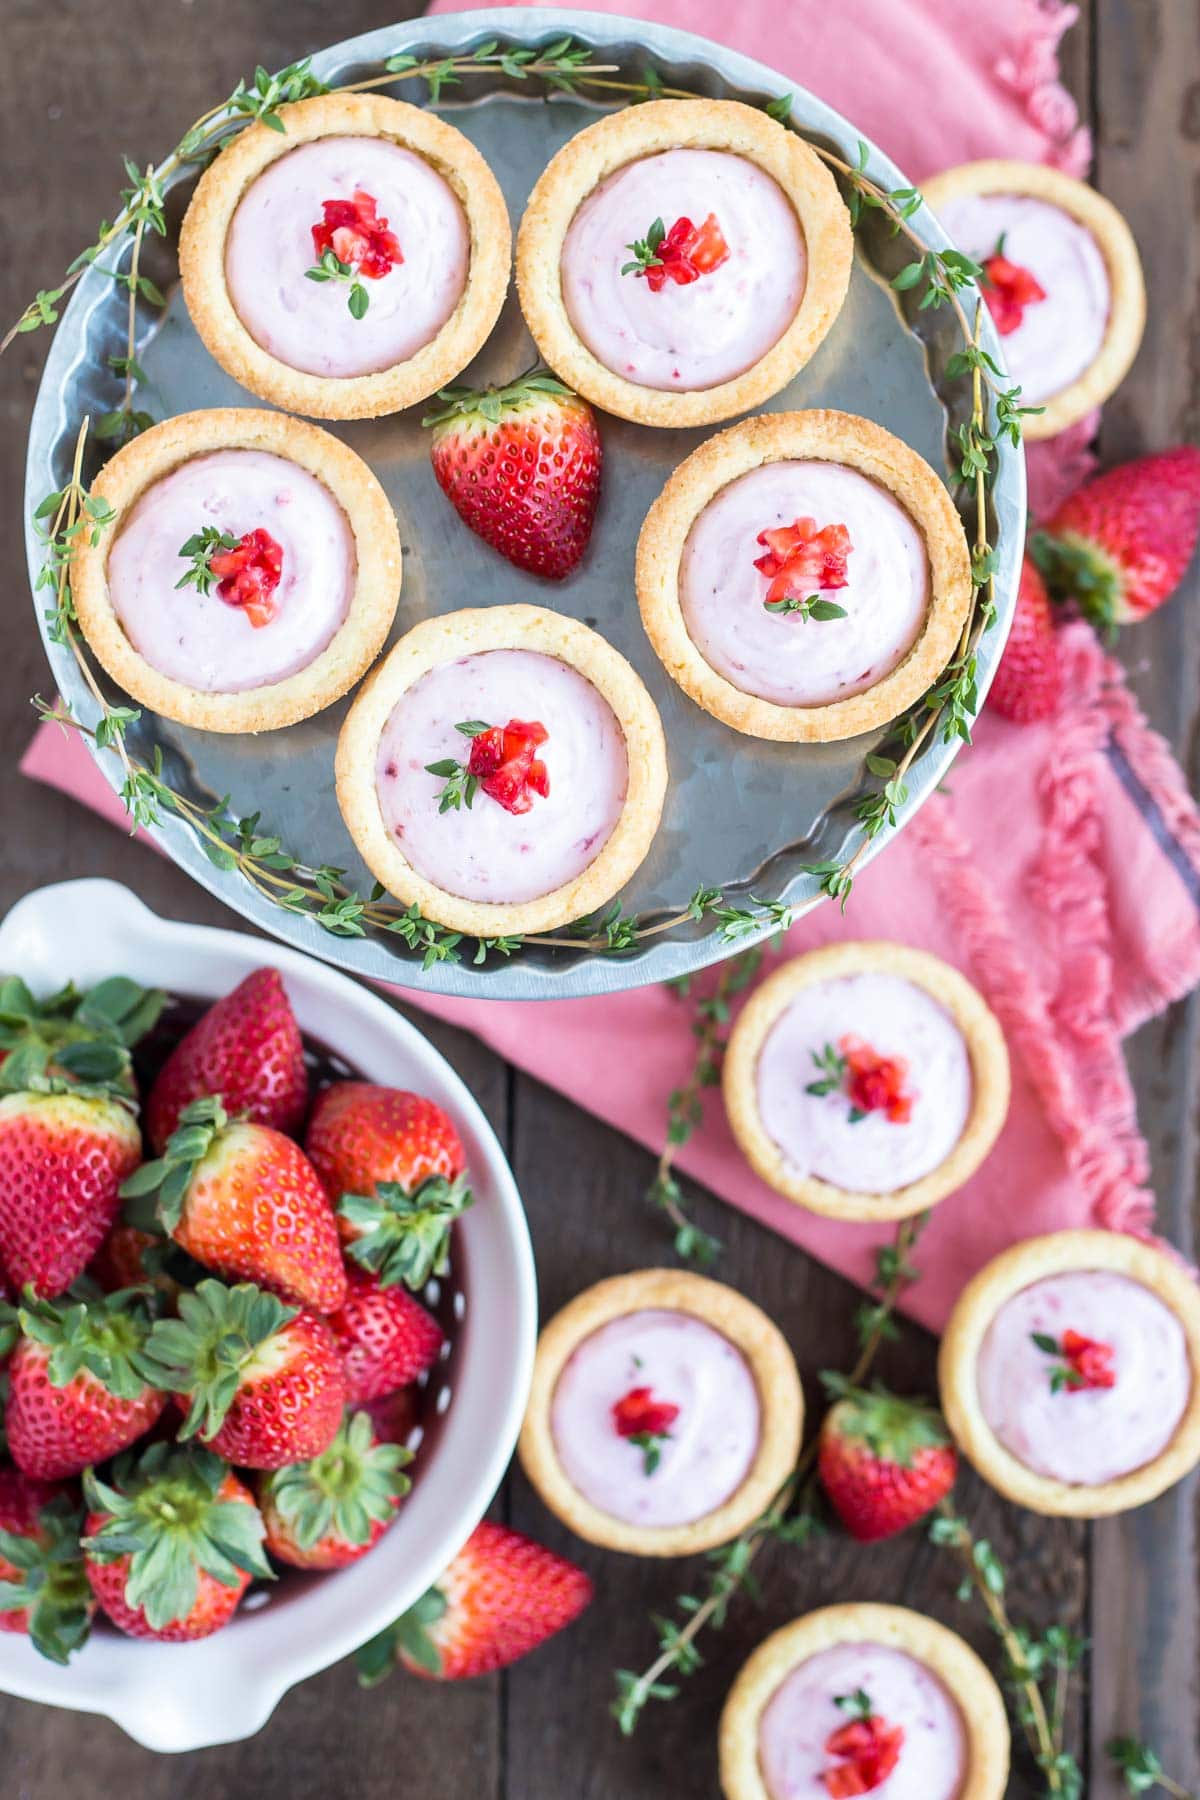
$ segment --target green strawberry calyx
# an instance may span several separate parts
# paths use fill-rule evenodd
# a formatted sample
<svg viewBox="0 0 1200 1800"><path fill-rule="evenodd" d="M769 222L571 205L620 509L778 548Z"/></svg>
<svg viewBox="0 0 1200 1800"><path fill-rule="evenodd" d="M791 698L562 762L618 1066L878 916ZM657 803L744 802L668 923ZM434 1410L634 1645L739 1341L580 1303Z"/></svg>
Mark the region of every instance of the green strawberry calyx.
<svg viewBox="0 0 1200 1800"><path fill-rule="evenodd" d="M449 1266L449 1245L452 1222L472 1205L474 1198L464 1174L451 1179L436 1174L425 1179L410 1191L400 1183L380 1182L372 1195L344 1194L335 1210L359 1233L346 1248L351 1259L378 1276L382 1287L403 1283L413 1292L421 1290L432 1275L445 1275Z"/></svg>
<svg viewBox="0 0 1200 1800"><path fill-rule="evenodd" d="M1042 576L1052 600L1059 603L1074 603L1105 640L1112 643L1123 618L1124 575L1118 563L1093 542L1075 533L1065 532L1059 535L1042 530L1031 534L1026 548Z"/></svg>
<svg viewBox="0 0 1200 1800"><path fill-rule="evenodd" d="M390 1674L401 1654L418 1667L436 1678L442 1671L442 1657L430 1629L447 1613L449 1603L443 1591L434 1585L404 1614L359 1648L355 1658L360 1686L367 1688L375 1687Z"/></svg>
<svg viewBox="0 0 1200 1800"><path fill-rule="evenodd" d="M151 1629L159 1631L188 1618L197 1604L200 1570L230 1589L240 1586L245 1573L260 1579L275 1579L263 1549L265 1528L257 1507L245 1499L219 1498L230 1465L208 1451L157 1442L141 1455L119 1458L110 1482L103 1482L89 1469L82 1479L89 1509L106 1516L96 1531L82 1541L85 1552L99 1564L130 1558L125 1587L126 1605L143 1611Z"/></svg>
<svg viewBox="0 0 1200 1800"><path fill-rule="evenodd" d="M0 1086L4 1091L69 1092L112 1096L131 1103L135 1096L130 1050L154 1027L167 1000L162 990L147 990L119 975L82 992L71 984L40 1000L19 977L0 978L0 1050L3 1054Z"/></svg>
<svg viewBox="0 0 1200 1800"><path fill-rule="evenodd" d="M826 1371L820 1378L834 1405L828 1417L832 1429L844 1440L863 1443L875 1458L908 1469L921 1451L943 1447L951 1441L941 1414L933 1407L896 1396L877 1383L868 1390L855 1387L843 1376Z"/></svg>
<svg viewBox="0 0 1200 1800"><path fill-rule="evenodd" d="M145 1163L126 1179L119 1190L124 1200L156 1196L156 1218L162 1228L171 1233L179 1225L188 1190L196 1170L229 1124L230 1119L218 1097L206 1096L193 1101L185 1108L161 1158ZM141 1216L131 1216L129 1222L142 1225Z"/></svg>
<svg viewBox="0 0 1200 1800"><path fill-rule="evenodd" d="M275 1341L300 1311L250 1282L229 1286L212 1277L201 1280L193 1292L182 1292L178 1299L178 1317L158 1320L147 1339L143 1359L153 1385L179 1396L190 1396L190 1405L178 1435L181 1440L197 1435L209 1441L218 1433L240 1388L257 1373L264 1372L286 1360L286 1346Z"/></svg>
<svg viewBox="0 0 1200 1800"><path fill-rule="evenodd" d="M442 435L444 428L456 421L471 424L500 425L506 417L535 404L542 404L547 395L577 401L576 393L545 369L538 367L525 373L510 384L478 390L467 387L448 387L439 391L436 398L442 404L422 418L422 426L439 428L438 436Z"/></svg>
<svg viewBox="0 0 1200 1800"><path fill-rule="evenodd" d="M145 1353L152 1324L148 1289L134 1286L104 1296L91 1283L81 1281L58 1301L39 1299L32 1288L26 1287L16 1315L22 1337L48 1349L46 1375L54 1387L64 1388L82 1374L93 1376L113 1397L131 1402L140 1400L154 1383L153 1368Z"/></svg>
<svg viewBox="0 0 1200 1800"><path fill-rule="evenodd" d="M375 1525L389 1523L398 1501L409 1492L412 1483L402 1471L412 1459L412 1452L398 1445L377 1443L367 1413L349 1414L330 1445L319 1457L274 1471L264 1482L263 1493L300 1549L308 1550L330 1538L357 1547L369 1543Z"/></svg>
<svg viewBox="0 0 1200 1800"><path fill-rule="evenodd" d="M39 1512L34 1532L27 1534L0 1529L0 1558L16 1573L0 1582L0 1613L27 1611L29 1636L36 1650L48 1659L63 1666L88 1637L94 1604L86 1573L80 1538L83 1512L64 1495L49 1502Z"/></svg>

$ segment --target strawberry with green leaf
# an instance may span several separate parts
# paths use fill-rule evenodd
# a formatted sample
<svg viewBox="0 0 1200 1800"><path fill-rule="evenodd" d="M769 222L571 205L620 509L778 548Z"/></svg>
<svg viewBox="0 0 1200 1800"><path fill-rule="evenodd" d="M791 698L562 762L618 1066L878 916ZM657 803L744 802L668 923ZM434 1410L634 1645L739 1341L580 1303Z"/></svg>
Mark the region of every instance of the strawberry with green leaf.
<svg viewBox="0 0 1200 1800"><path fill-rule="evenodd" d="M849 1534L860 1542L878 1541L905 1529L933 1509L951 1489L957 1472L957 1455L941 1417L934 1409L891 1395L878 1386L869 1391L854 1387L840 1375L825 1373L821 1378L834 1402L822 1425L818 1448L818 1472L827 1496Z"/></svg>
<svg viewBox="0 0 1200 1800"><path fill-rule="evenodd" d="M406 1448L378 1441L366 1413L348 1414L333 1441L318 1457L277 1470L260 1480L258 1498L266 1529L266 1546L273 1558L305 1570L333 1570L357 1561L371 1549L388 1526L412 1484L403 1472L412 1455Z"/></svg>
<svg viewBox="0 0 1200 1800"><path fill-rule="evenodd" d="M87 1638L95 1604L85 1571L80 1541L81 1509L67 1487L31 1480L15 1469L0 1467L0 1631L26 1633L39 1654L63 1665Z"/></svg>

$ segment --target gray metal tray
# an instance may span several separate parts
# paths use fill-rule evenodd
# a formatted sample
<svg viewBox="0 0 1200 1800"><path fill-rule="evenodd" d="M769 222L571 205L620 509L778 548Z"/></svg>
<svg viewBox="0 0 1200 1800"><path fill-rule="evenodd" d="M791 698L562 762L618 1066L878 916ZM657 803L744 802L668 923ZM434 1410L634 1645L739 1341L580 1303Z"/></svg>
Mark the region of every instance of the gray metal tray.
<svg viewBox="0 0 1200 1800"><path fill-rule="evenodd" d="M460 524L435 485L418 408L389 419L334 427L376 470L396 508L404 546L404 578L396 633L428 615L464 606L525 600L562 610L595 626L635 664L660 707L670 746L671 786L660 832L650 856L622 897L628 912L680 911L701 884L809 908L821 899L804 865L842 856L854 839L854 805L868 787L865 760L878 736L824 746L778 746L741 737L701 711L666 677L642 633L633 586L633 549L644 513L671 471L708 432L659 431L604 418L605 487L593 541L582 567L563 584L549 584L509 567ZM947 432L965 416L966 383L945 381L946 362L961 344L946 312L918 313L892 293L887 280L909 256L875 212L859 227L855 268L846 305L826 343L770 410L826 405L873 417L948 472ZM429 970L388 933L344 940L261 899L237 873L215 870L187 828L171 820L153 834L177 863L241 914L281 939L359 974L427 990L501 999L565 997L612 991L680 976L729 953L711 920L664 934L617 958L527 945L508 961L441 963ZM771 69L688 33L602 15L517 8L413 21L336 45L314 58L315 71L331 84L362 78L400 49L423 59L459 53L489 38L534 46L567 35L639 78L651 63L665 82L704 95L761 103L792 91L792 120L805 135L854 160L860 132ZM237 739L199 733L145 712L129 743L143 757L160 746L172 781L203 803L228 792L235 813L261 812L263 832L277 833L295 856L345 867L360 892L371 886L337 813L331 764L344 704L287 731ZM66 481L79 422L116 404L106 358L124 349L125 299L110 279L91 269L79 283L50 352L34 413L27 466L28 510ZM446 89L440 108L481 148L502 183L514 223L549 155L602 109L573 97L538 98L489 75L484 98ZM142 403L158 418L205 406L261 404L221 371L198 342L176 284L139 353L150 383ZM1024 457L1006 445L993 491L1000 625L985 636L979 657L981 691L988 685L1011 616L1024 533ZM469 379L506 381L535 359L513 295ZM941 781L956 751L935 733L912 765L901 826ZM80 719L92 724L96 711L69 652L45 639L55 680ZM904 184L899 171L873 149L868 172L888 188ZM924 209L912 222L930 248L949 241ZM176 227L191 186L187 177L171 193L170 217ZM115 787L120 779L115 757L99 753L99 765ZM41 548L29 527L30 571L40 567ZM983 347L999 355L989 320L984 321ZM876 855L894 833L884 830L869 849Z"/></svg>

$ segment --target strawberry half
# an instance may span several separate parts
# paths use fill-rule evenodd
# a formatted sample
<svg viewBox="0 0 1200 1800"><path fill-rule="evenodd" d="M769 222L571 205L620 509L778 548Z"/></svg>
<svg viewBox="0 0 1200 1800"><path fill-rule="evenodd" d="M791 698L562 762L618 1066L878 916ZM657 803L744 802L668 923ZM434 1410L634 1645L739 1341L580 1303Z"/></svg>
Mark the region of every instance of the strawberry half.
<svg viewBox="0 0 1200 1800"><path fill-rule="evenodd" d="M562 579L578 565L590 539L600 492L601 442L595 417L589 405L547 372L534 371L501 389L447 388L437 395L443 406L422 421L433 428L431 455L435 478L467 526L515 566L550 579Z"/></svg>
<svg viewBox="0 0 1200 1800"><path fill-rule="evenodd" d="M382 1287L376 1275L352 1267L348 1272L347 1303L328 1319L343 1360L351 1405L378 1400L410 1384L437 1361L445 1336L434 1317L402 1286Z"/></svg>
<svg viewBox="0 0 1200 1800"><path fill-rule="evenodd" d="M260 1481L259 1502L266 1529L266 1547L274 1558L301 1569L326 1570L340 1568L365 1556L386 1529L412 1483L402 1471L412 1457L406 1449L377 1440L366 1413L349 1414L331 1444L318 1458L278 1470Z"/></svg>
<svg viewBox="0 0 1200 1800"><path fill-rule="evenodd" d="M67 1488L30 1480L15 1469L0 1467L0 1631L26 1633L39 1653L58 1664L65 1664L86 1639L95 1603L86 1577L79 1534L83 1513Z"/></svg>
<svg viewBox="0 0 1200 1800"><path fill-rule="evenodd" d="M337 1435L347 1398L346 1380L336 1342L327 1322L312 1313L284 1305L277 1297L249 1283L230 1287L209 1278L179 1296L179 1318L159 1320L146 1344L145 1361L157 1386L175 1395L187 1414L178 1434L181 1440L197 1435L219 1455L245 1468L273 1469L321 1455Z"/></svg>
<svg viewBox="0 0 1200 1800"><path fill-rule="evenodd" d="M826 1374L821 1378L836 1401L823 1422L818 1445L818 1471L829 1500L851 1536L862 1542L877 1541L903 1530L930 1511L952 1487L957 1471L957 1456L938 1413L876 1389L869 1392L851 1387L843 1378Z"/></svg>
<svg viewBox="0 0 1200 1800"><path fill-rule="evenodd" d="M1033 534L1029 547L1054 601L1072 600L1100 631L1111 637L1118 625L1133 622L1159 606L1178 586L1191 559L1200 529L1200 448L1186 445L1116 466L1084 484L1060 506L1042 530Z"/></svg>
<svg viewBox="0 0 1200 1800"><path fill-rule="evenodd" d="M135 1637L176 1642L206 1637L229 1622L252 1578L274 1579L263 1551L264 1525L252 1495L220 1458L206 1451L156 1443L140 1456L121 1458L107 1483L88 1470L84 1478L85 1497L90 1508L83 1545L88 1579L99 1605L118 1628Z"/></svg>
<svg viewBox="0 0 1200 1800"><path fill-rule="evenodd" d="M345 1298L345 1278L335 1221L318 1174L295 1143L275 1129L248 1122L231 1122L219 1100L203 1097L186 1107L161 1159L143 1166L121 1186L127 1200L155 1200L154 1214L160 1226L198 1262L228 1278L246 1278L284 1297L323 1312L335 1310Z"/></svg>
<svg viewBox="0 0 1200 1800"><path fill-rule="evenodd" d="M85 1268L111 1228L118 1212L120 1184L141 1162L141 1136L129 1104L93 1093L20 1091L0 1098L0 1261L13 1288L31 1285L38 1294L60 1295Z"/></svg>
<svg viewBox="0 0 1200 1800"><path fill-rule="evenodd" d="M356 1653L361 1683L370 1687L385 1677L398 1659L412 1673L440 1680L456 1680L488 1673L515 1662L575 1620L589 1604L594 1590L589 1577L572 1563L505 1526L485 1521L478 1526L439 1581L410 1611Z"/></svg>
<svg viewBox="0 0 1200 1800"><path fill-rule="evenodd" d="M1058 710L1062 685L1061 666L1050 597L1036 565L1028 554L1023 559L1015 613L1009 636L987 698L987 705L1000 716L1020 723L1053 716Z"/></svg>
<svg viewBox="0 0 1200 1800"><path fill-rule="evenodd" d="M161 1156L187 1105L205 1095L221 1098L226 1110L290 1135L298 1130L308 1106L308 1082L301 1035L278 970L263 967L245 978L230 994L215 1003L178 1042L156 1077L145 1105L145 1132L156 1154Z"/></svg>
<svg viewBox="0 0 1200 1800"><path fill-rule="evenodd" d="M114 1294L55 1303L29 1298L19 1311L20 1336L10 1360L6 1426L10 1455L26 1475L45 1480L68 1477L127 1448L152 1427L164 1409L165 1397L153 1384L145 1350L151 1325L143 1293L128 1289Z"/></svg>

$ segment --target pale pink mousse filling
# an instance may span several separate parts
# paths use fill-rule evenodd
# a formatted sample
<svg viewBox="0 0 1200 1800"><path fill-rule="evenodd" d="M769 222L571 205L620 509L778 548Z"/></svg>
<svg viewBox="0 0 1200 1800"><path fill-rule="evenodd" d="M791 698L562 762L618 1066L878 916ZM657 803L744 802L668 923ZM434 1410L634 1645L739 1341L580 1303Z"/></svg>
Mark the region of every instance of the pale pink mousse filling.
<svg viewBox="0 0 1200 1800"><path fill-rule="evenodd" d="M496 649L435 667L401 697L388 720L379 745L375 780L385 825L414 870L446 891L469 900L518 903L545 895L577 877L596 859L621 816L629 779L624 733L607 702L582 675L554 657L526 651ZM541 723L550 735L536 753L548 768L549 796L534 795L530 811L514 815L480 789L469 809L440 812L438 798L446 779L426 773L426 765L448 759L467 764L472 740L455 730L459 722L480 721L504 727L511 719Z"/></svg>
<svg viewBox="0 0 1200 1800"><path fill-rule="evenodd" d="M886 974L866 973L810 984L800 989L764 1040L757 1067L757 1097L761 1123L796 1174L820 1179L851 1191L882 1195L906 1186L939 1166L959 1141L973 1101L971 1066L966 1042L951 1016L927 992L902 978ZM813 1059L848 1035L862 1040L881 1056L907 1062L906 1090L915 1095L908 1123L891 1122L884 1111L872 1111L856 1122L850 1121L851 1103L842 1089L816 1096L805 1090L823 1077Z"/></svg>
<svg viewBox="0 0 1200 1800"><path fill-rule="evenodd" d="M301 146L278 159L247 189L234 215L226 240L225 271L230 299L244 326L261 348L292 368L321 377L352 377L385 370L405 361L435 337L457 306L466 284L470 242L465 214L451 187L425 159L384 139L350 136L326 138ZM362 278L370 302L364 317L356 320L348 309L348 283L341 281L313 282L305 274L318 263L311 230L323 220L323 201L351 198L359 188L374 197L377 215L398 238L404 261L379 278Z"/></svg>
<svg viewBox="0 0 1200 1800"><path fill-rule="evenodd" d="M828 1800L828 1791L820 1776L839 1762L824 1749L830 1737L851 1721L852 1714L835 1703L861 1689L869 1696L873 1712L891 1725L904 1728L904 1740L895 1769L875 1791L882 1800L957 1800L967 1771L967 1738L961 1711L940 1680L926 1665L898 1650L870 1643L847 1643L819 1652L793 1670L779 1686L763 1713L759 1729L759 1767L771 1800Z"/></svg>
<svg viewBox="0 0 1200 1800"><path fill-rule="evenodd" d="M160 673L201 692L237 692L280 681L306 668L328 645L348 616L357 573L353 532L340 505L322 482L286 459L260 451L222 450L192 459L151 485L139 498L119 528L106 564L109 593L116 616L135 650ZM266 626L252 626L243 610L220 599L216 579L205 597L193 586L175 587L192 563L179 555L183 543L208 525L238 537L263 527L283 550L281 579L272 596L277 614Z"/></svg>
<svg viewBox="0 0 1200 1800"><path fill-rule="evenodd" d="M609 1516L640 1527L665 1528L689 1524L718 1509L742 1485L754 1460L760 1435L760 1400L753 1376L741 1353L722 1334L696 1318L670 1310L644 1310L616 1319L584 1340L567 1362L559 1378L552 1401L551 1429L558 1456L569 1479L584 1497ZM631 1390L649 1386L654 1400L676 1404L681 1410L661 1444L661 1459L653 1474L645 1474L643 1450L616 1432L612 1408Z"/></svg>
<svg viewBox="0 0 1200 1800"><path fill-rule="evenodd" d="M1008 1451L1035 1474L1088 1487L1112 1481L1154 1460L1169 1444L1190 1401L1192 1377L1185 1333L1176 1315L1142 1284L1109 1271L1080 1271L1050 1277L1021 1291L999 1309L982 1344L976 1371L978 1398L991 1429ZM1032 1342L1034 1333L1060 1341L1065 1329L1113 1347L1116 1378L1113 1388L1051 1389L1052 1371L1059 1361Z"/></svg>
<svg viewBox="0 0 1200 1800"><path fill-rule="evenodd" d="M1004 361L1026 404L1042 404L1077 380L1096 359L1104 339L1111 308L1111 288L1106 262L1097 241L1085 226L1052 203L1027 196L999 194L956 197L943 204L939 215L946 230L964 252L982 264L993 253L1003 233L1005 257L1030 271L1045 291L1046 299L1026 305L1020 326L999 340Z"/></svg>
<svg viewBox="0 0 1200 1800"><path fill-rule="evenodd" d="M581 205L566 234L561 259L562 294L568 315L581 340L605 367L637 385L666 390L702 390L735 378L756 364L782 336L795 317L806 287L806 249L797 215L779 184L753 162L727 152L677 149L639 159L608 176ZM658 218L668 231L681 216L698 227L714 212L731 255L721 266L682 286L670 278L656 294L642 276L620 272L632 258L628 245L645 237Z"/></svg>
<svg viewBox="0 0 1200 1800"><path fill-rule="evenodd" d="M858 472L837 463L790 461L764 465L728 484L699 514L686 541L680 567L679 600L688 634L709 666L742 691L782 706L822 705L857 694L876 684L903 660L922 631L929 601L929 568L924 539L912 519L891 495ZM764 530L793 525L798 518L814 518L818 530L835 523L847 526L852 547L846 562L847 586L836 590L809 589L843 608L847 617L822 620L766 611L764 604L772 581L754 566L767 551L756 539Z"/></svg>

